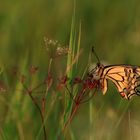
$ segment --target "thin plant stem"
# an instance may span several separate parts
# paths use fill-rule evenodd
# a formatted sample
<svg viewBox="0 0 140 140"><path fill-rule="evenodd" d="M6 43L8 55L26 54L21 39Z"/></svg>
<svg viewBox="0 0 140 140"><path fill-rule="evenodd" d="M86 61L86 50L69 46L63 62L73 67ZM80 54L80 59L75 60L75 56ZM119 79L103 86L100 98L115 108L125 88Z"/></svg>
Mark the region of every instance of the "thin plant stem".
<svg viewBox="0 0 140 140"><path fill-rule="evenodd" d="M43 129L44 136L44 140L47 140L46 128L45 127L44 120L44 116L40 108L40 107L34 98L31 93L32 93L32 90L29 90L23 83L23 86L26 90L33 103L36 107L39 112L41 118Z"/></svg>
<svg viewBox="0 0 140 140"><path fill-rule="evenodd" d="M75 107L74 107L72 112L68 120L65 124L62 130L62 134L64 131L71 122L74 116L78 109L80 104L76 104Z"/></svg>

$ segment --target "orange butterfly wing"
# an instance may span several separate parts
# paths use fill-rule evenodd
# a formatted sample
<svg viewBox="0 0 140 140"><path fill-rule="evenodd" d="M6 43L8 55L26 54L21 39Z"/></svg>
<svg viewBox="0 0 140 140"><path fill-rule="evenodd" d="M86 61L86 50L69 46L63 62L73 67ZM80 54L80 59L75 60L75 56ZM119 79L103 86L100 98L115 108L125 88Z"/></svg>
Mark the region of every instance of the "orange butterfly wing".
<svg viewBox="0 0 140 140"><path fill-rule="evenodd" d="M122 97L123 97L127 99L131 98L132 96L136 94L139 95L138 92L139 92L137 88L139 87L140 83L140 67L133 66L121 65L116 65L112 66L108 66L104 67L104 69L101 80L103 94L105 94L105 93L107 89L107 81L108 79L112 81L114 83Z"/></svg>

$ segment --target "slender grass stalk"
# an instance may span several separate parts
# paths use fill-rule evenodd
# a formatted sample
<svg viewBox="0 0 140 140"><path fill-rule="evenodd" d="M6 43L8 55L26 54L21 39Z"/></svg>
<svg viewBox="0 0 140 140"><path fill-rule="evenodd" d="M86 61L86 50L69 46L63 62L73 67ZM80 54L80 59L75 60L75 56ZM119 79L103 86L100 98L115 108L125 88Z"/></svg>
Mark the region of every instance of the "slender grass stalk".
<svg viewBox="0 0 140 140"><path fill-rule="evenodd" d="M116 130L121 122L121 121L123 118L125 114L128 109L129 105L130 107L130 102L132 101L128 102L128 103L121 115L116 124L114 128L114 130Z"/></svg>
<svg viewBox="0 0 140 140"><path fill-rule="evenodd" d="M77 54L81 53L80 52L80 48L81 40L81 24L82 24L80 20L79 28L78 39L77 50ZM76 70L78 65L78 60L76 64Z"/></svg>
<svg viewBox="0 0 140 140"><path fill-rule="evenodd" d="M47 77L48 76L50 76L52 63L53 62L53 58L50 58L48 69ZM48 93L49 88L50 88L48 84L46 87L45 95L44 97L45 99Z"/></svg>
<svg viewBox="0 0 140 140"><path fill-rule="evenodd" d="M71 112L70 116L64 126L62 130L63 133L64 131L71 122L78 109L80 104L76 104L78 105L75 105L75 107L73 107L72 114Z"/></svg>
<svg viewBox="0 0 140 140"><path fill-rule="evenodd" d="M115 131L116 133L116 131L120 124L122 120L130 105L131 101L129 101L126 106L122 113L117 121L113 126L112 132L110 132L111 134L108 138L108 140L112 140L111 136L112 138Z"/></svg>
<svg viewBox="0 0 140 140"><path fill-rule="evenodd" d="M22 87L21 82L20 84L18 80L15 86L15 89L14 94L11 99L10 104L9 102L10 106L6 117L6 122L9 122L11 115L10 115L13 109L14 107L15 109L16 103L20 102L21 98L22 98L22 94L18 94L20 93L16 90L19 89L23 90L23 85ZM27 64L28 54L29 53L26 53L25 58L26 59L22 59L20 62L19 68L22 70L21 73L25 73L25 68ZM23 107L22 109L19 110L21 111L23 111ZM17 110L18 113L20 111L18 110ZM18 114L14 114L15 116Z"/></svg>
<svg viewBox="0 0 140 140"><path fill-rule="evenodd" d="M129 132L130 140L133 140L133 136L131 123L131 111L129 109L128 114L128 118L129 128Z"/></svg>
<svg viewBox="0 0 140 140"><path fill-rule="evenodd" d="M75 19L75 12L72 18L71 28L70 37L69 45L69 49L71 53L68 53L67 62L67 69L72 63L72 59L74 55L74 52L75 44L74 41L75 43L74 38L75 31L74 33L75 29L74 31L75 27L74 25ZM71 71L66 70L67 72L67 76L71 78L72 76L72 68L71 66Z"/></svg>
<svg viewBox="0 0 140 140"><path fill-rule="evenodd" d="M3 140L8 140L8 139L4 132L2 128L0 128L0 139Z"/></svg>
<svg viewBox="0 0 140 140"><path fill-rule="evenodd" d="M92 129L93 131L92 127L93 129L93 104L92 99L89 103L89 118L90 128L89 126L90 129L89 140L93 140L95 139L91 136L93 136L91 132ZM92 94L90 91L89 95L91 96Z"/></svg>
<svg viewBox="0 0 140 140"><path fill-rule="evenodd" d="M77 32L76 34L75 18L75 0L74 2L74 11L72 19L71 27L70 40L69 44L69 48L71 52L72 53L68 54L67 63L67 67L66 72L67 76L71 79L74 77L77 70L77 68L79 56L81 53L80 47L81 35L81 21L79 25L78 40L76 40L76 36ZM69 125L73 118L76 112L79 107L79 105L74 105L72 100L67 100L67 96L65 101L66 111L64 117L64 126L62 130L62 134L68 125ZM72 94L75 96L76 96L78 89L74 89ZM68 86L68 88L72 88L70 87Z"/></svg>
<svg viewBox="0 0 140 140"><path fill-rule="evenodd" d="M70 38L69 45L69 49L71 53L68 53L67 62L66 74L71 80L73 73L73 66L72 62L73 64L72 60L72 56L74 53L74 48L75 46L74 41L75 27L75 0L74 1L74 9L72 18L71 27ZM65 98L65 104L66 110L65 108L66 112L64 114L64 123L62 127L63 127L68 118L70 110L71 110L72 106L72 102L71 100L67 100L67 95Z"/></svg>
<svg viewBox="0 0 140 140"><path fill-rule="evenodd" d="M93 130L93 104L92 100L90 100L89 105L89 124L90 128L89 126L90 129L89 140L94 140L93 135L91 131ZM91 61L92 59L91 60L92 53L91 51L89 54L88 63L88 67L91 63ZM90 92L89 95L90 96L93 94Z"/></svg>

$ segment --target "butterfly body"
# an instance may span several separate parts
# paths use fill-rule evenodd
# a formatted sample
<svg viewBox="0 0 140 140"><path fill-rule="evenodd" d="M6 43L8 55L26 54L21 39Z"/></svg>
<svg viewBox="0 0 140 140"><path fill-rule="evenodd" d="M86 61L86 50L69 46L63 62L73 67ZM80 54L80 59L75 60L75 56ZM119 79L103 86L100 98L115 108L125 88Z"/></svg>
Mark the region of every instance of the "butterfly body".
<svg viewBox="0 0 140 140"><path fill-rule="evenodd" d="M98 81L98 89L99 87L102 91L104 95L105 94L107 90L108 86L108 80L112 81L115 85L119 92L122 97L126 99L130 99L133 95L140 95L140 92L138 88L140 87L140 68L139 66L127 65L111 65L105 66L102 64L98 63L95 68L93 68L89 71L88 75L91 79L93 81Z"/></svg>

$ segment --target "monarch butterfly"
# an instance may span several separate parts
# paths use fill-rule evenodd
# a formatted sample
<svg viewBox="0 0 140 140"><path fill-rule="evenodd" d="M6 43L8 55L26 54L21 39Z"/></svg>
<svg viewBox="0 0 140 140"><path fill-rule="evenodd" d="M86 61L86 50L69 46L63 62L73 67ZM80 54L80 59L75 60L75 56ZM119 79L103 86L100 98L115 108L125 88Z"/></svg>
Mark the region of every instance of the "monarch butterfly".
<svg viewBox="0 0 140 140"><path fill-rule="evenodd" d="M129 100L133 95L137 95L140 96L140 89L139 91L140 83L140 68L139 66L127 65L109 65L105 66L102 64L101 64L99 59L97 55L94 50L94 48L92 48L92 51L95 55L98 61L97 65L88 72L88 76L92 81L96 81L98 84L97 83L98 88L100 88L104 95L106 93L108 86L108 80L111 80L115 85L118 90L118 91L122 97Z"/></svg>

